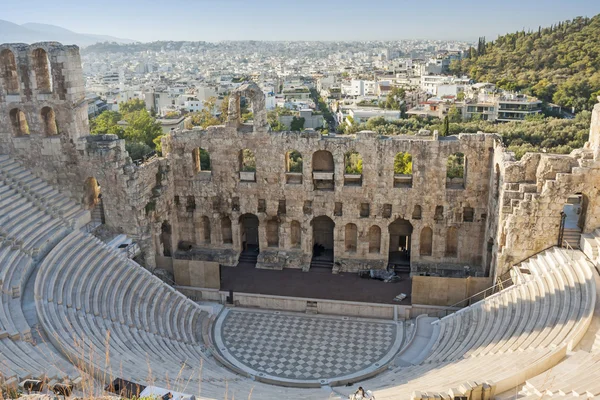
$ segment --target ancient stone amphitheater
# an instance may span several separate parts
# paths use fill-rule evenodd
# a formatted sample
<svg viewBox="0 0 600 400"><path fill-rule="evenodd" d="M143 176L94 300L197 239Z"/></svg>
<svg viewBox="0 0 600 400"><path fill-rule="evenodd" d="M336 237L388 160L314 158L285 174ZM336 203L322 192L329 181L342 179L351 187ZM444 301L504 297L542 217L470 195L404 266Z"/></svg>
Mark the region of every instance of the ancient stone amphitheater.
<svg viewBox="0 0 600 400"><path fill-rule="evenodd" d="M163 138L163 157L133 163L120 140L112 135L90 136L79 49L54 43L0 45L0 282L2 289L0 313L0 383L5 390L27 379L43 380L50 388L62 383L72 384L77 396L102 396L115 379L192 395L202 399L345 399L362 386L373 391L377 399L501 399L600 396L597 374L600 364L598 247L600 243L600 105L595 107L588 144L569 155L528 154L516 162L495 134L482 133L449 137L380 137L369 131L350 137L321 136L314 132L269 132L262 94L254 84L243 85L231 98L228 124L203 130L175 130ZM451 276L467 266L472 275L504 283L460 310L444 308L444 318L432 308L390 306L395 315L388 321L350 316L311 315L281 311L246 309L208 301L211 291L201 289L194 265L236 266L254 248L256 268L284 274L289 268L309 272L330 261L333 272L350 273L366 267L383 268L392 263L400 244L410 249L410 274L435 271L442 277ZM273 344L260 341L260 321L275 321L279 333L294 323L289 341L298 341L318 335L336 338L296 360L323 367L292 377L297 366L285 364L305 349L281 344L279 357L255 362L253 356ZM135 239L141 250L140 263L91 233L99 224ZM392 159L399 151L413 154L413 175L395 176ZM362 174L346 174L343 159L350 149L362 153L365 161ZM446 177L446 159L457 152L464 156L464 173L460 179ZM239 123L239 101L243 95L253 103L254 125ZM172 259L176 283L161 280L152 272L167 259ZM290 149L308 155L299 172L286 169ZM345 343L330 364L318 356L338 343ZM211 152L211 169L200 168L200 148ZM254 168L245 168L244 148L256 152ZM317 239L331 259L317 259L312 252ZM282 298L269 304L278 310L293 300ZM364 305L368 317L376 307ZM343 324L354 324L349 334ZM321 313L320 301L312 305ZM355 358L368 359L362 366Z"/></svg>

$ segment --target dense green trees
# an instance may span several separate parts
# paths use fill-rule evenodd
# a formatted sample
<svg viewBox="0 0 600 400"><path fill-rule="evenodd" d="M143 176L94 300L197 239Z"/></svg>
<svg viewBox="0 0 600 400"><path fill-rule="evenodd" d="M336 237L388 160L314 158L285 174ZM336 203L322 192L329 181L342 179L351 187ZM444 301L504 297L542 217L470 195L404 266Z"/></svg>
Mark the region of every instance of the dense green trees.
<svg viewBox="0 0 600 400"><path fill-rule="evenodd" d="M520 90L538 97L544 101L556 103L562 106L575 108L576 111L590 110L597 101L600 91L600 14L592 18L581 17L531 32L522 31L498 37L494 42L486 43L484 38L480 39L477 49L471 49L466 59L451 63L451 72L458 74L467 74L478 82L488 81L496 84L501 88L509 90Z"/></svg>
<svg viewBox="0 0 600 400"><path fill-rule="evenodd" d="M139 159L155 149L160 152L160 138L162 135L162 130L161 126L148 112L145 107L145 103L139 99L135 99L119 104L120 112L110 111L105 111L95 118L90 121L90 130L91 134L114 134L126 141L126 147L129 152L132 159ZM120 120L125 122L121 124L118 124Z"/></svg>
<svg viewBox="0 0 600 400"><path fill-rule="evenodd" d="M495 124L476 118L472 121L458 122L449 122L447 126L448 134L453 135L461 133L476 133L480 131L488 133L497 133L502 136L504 144L520 158L526 151L538 152L543 150L552 153L566 154L577 148L581 148L588 139L591 116L591 112L583 111L570 120L551 117L533 116L522 122L512 122ZM420 129L437 130L441 135L444 131L445 122L436 118L432 119L413 118L397 120L388 122L382 117L375 117L360 125L355 124L349 128L348 133L353 133L363 130L372 130L384 135L416 134Z"/></svg>

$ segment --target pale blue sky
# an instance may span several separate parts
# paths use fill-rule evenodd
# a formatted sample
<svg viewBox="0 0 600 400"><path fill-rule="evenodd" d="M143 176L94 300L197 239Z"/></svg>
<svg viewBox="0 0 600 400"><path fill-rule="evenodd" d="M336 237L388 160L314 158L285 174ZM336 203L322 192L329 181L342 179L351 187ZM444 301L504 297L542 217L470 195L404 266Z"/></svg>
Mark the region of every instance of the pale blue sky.
<svg viewBox="0 0 600 400"><path fill-rule="evenodd" d="M104 34L144 41L163 40L203 40L207 41L251 39L258 40L388 40L416 38L474 40L480 35L484 35L490 40L501 34L524 28L535 28L578 16L591 16L600 13L600 0L430 0L426 1L384 0L357 1L351 0L165 0L161 1L149 0L0 0L0 18L17 23L34 22L54 24L82 33Z"/></svg>

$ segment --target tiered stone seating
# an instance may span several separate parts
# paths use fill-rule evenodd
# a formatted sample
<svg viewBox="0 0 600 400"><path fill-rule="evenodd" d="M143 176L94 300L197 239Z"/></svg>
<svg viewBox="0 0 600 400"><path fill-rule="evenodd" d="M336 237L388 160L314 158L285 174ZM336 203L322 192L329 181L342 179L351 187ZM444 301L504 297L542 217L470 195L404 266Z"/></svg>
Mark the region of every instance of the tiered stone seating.
<svg viewBox="0 0 600 400"><path fill-rule="evenodd" d="M97 378L121 377L138 382L182 391L191 390L196 394L196 388L201 385L201 398L223 398L224 393L237 393L245 398L251 392L259 398L284 398L291 395L295 398L313 394L315 399L326 398L331 394L320 389L308 390L284 388L260 384L234 374L217 364L207 351L201 335L202 324L208 313L119 252L90 235L76 231L66 237L42 262L35 284L36 307L40 321L53 343L70 358L83 361L90 371L95 369Z"/></svg>
<svg viewBox="0 0 600 400"><path fill-rule="evenodd" d="M29 278L35 271L37 261L59 241L67 235L74 221L86 214L80 207L70 203L69 212L61 216L49 208L46 202L39 202L28 188L32 188L43 196L51 191L58 197L58 192L54 190L42 180L35 177L6 156L0 156L0 286L2 290L0 308L0 378L16 381L26 377L47 378L51 380L63 380L68 378L73 382L80 380L80 373L51 346L39 340L43 335L32 335L32 330L24 314L22 294ZM57 197L58 204L67 205L65 201Z"/></svg>
<svg viewBox="0 0 600 400"><path fill-rule="evenodd" d="M557 364L573 346L577 344L587 330L593 314L596 295L594 276L591 266L581 252L555 248L544 252L520 265L520 278L516 284L496 294L433 323L437 338L425 360L419 365L395 368L370 380L370 388L381 388L375 391L377 399L411 398L414 391L414 398L430 398L465 392L479 386L479 390L500 393L524 383L526 379L537 375ZM485 389L487 381L490 388Z"/></svg>
<svg viewBox="0 0 600 400"><path fill-rule="evenodd" d="M14 192L18 192L24 198L32 202L43 211L77 228L81 227L90 220L90 215L88 211L83 210L79 204L55 189L45 181L38 177L22 166L16 161L5 155L0 155L0 180L10 189Z"/></svg>

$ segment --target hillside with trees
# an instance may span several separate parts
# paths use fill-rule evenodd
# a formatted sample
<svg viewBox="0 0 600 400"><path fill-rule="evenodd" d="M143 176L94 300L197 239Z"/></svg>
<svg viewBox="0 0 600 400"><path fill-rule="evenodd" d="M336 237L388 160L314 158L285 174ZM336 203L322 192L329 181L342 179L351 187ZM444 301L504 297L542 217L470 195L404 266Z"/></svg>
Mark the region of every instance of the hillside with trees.
<svg viewBox="0 0 600 400"><path fill-rule="evenodd" d="M597 102L597 97L600 93L600 14L590 18L579 17L571 21L564 21L552 26L529 32L522 31L498 37L495 41L486 43L485 38L480 38L477 48L471 48L466 58L461 61L456 61L451 64L451 72L455 74L466 74L478 82L491 82L503 89L521 91L535 96L546 102L555 103L565 107L574 108L576 112L590 110Z"/></svg>

